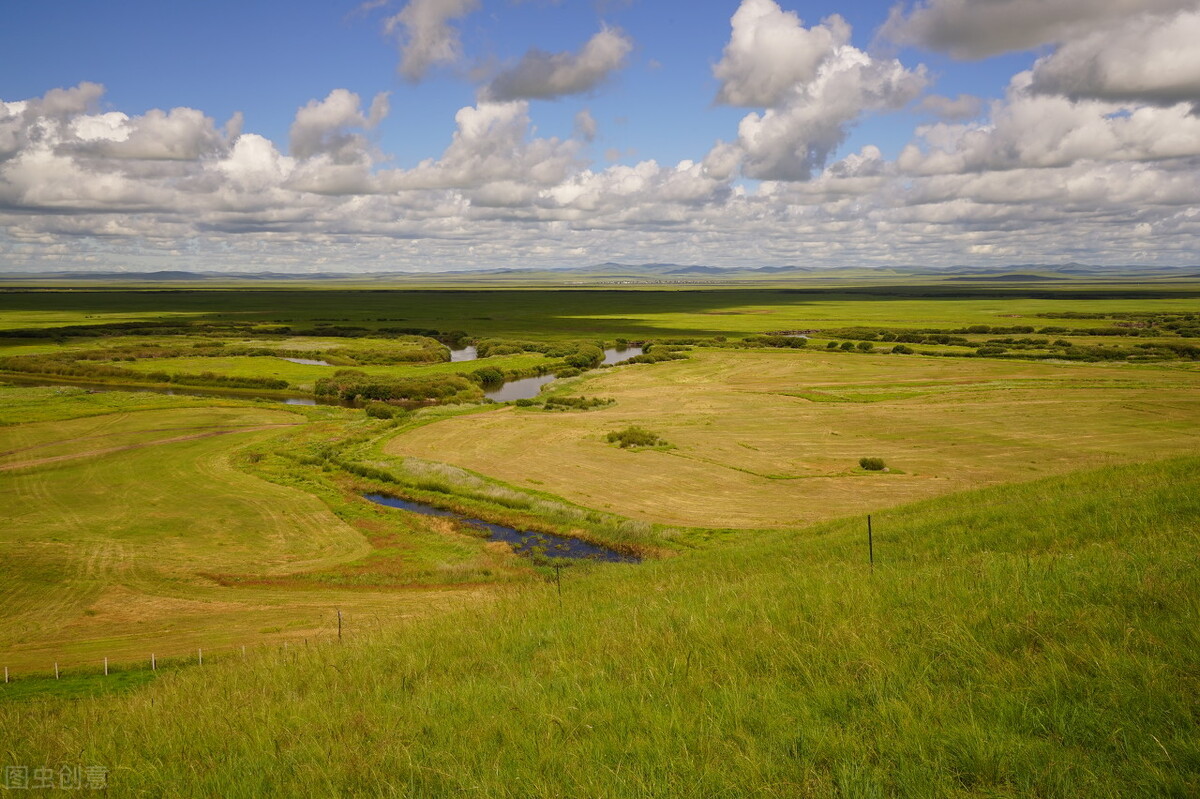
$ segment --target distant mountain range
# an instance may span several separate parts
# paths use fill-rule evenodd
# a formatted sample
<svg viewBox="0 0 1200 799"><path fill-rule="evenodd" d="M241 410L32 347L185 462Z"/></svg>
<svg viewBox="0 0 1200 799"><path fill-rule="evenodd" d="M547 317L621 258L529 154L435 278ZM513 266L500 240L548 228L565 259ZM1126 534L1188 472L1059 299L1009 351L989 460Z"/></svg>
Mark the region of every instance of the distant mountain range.
<svg viewBox="0 0 1200 799"><path fill-rule="evenodd" d="M681 282L707 278L744 279L797 276L822 277L942 277L954 281L1036 282L1082 277L1144 278L1149 277L1200 278L1200 266L1101 266L1076 263L1058 264L1018 264L999 267L960 266L942 267L903 266L887 267L807 267L803 266L725 267L663 263L629 264L607 262L589 266L548 269L514 268L436 272L338 272L316 273L193 271L170 270L143 272L125 271L113 272L64 271L0 273L0 280L63 280L148 282L251 281L274 282L297 281L367 281L415 279L456 281L483 278L533 278L551 280L593 279Z"/></svg>

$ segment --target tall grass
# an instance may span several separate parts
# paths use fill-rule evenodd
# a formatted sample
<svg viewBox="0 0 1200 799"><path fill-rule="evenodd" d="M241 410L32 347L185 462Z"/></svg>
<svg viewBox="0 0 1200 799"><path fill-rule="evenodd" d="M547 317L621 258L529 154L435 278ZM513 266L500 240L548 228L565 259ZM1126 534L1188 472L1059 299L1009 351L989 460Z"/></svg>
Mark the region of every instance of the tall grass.
<svg viewBox="0 0 1200 799"><path fill-rule="evenodd" d="M0 703L0 759L30 767L78 761L108 766L113 795L236 796L808 796L1195 796L1200 789L1197 521L1200 517L1200 458L1086 473L948 497L874 515L876 567L867 567L864 519L852 518L796 532L740 534L726 545L664 561L574 572L563 584L504 589L492 602L413 621L395 631L367 633L351 618L350 641L175 672L131 693L76 702L50 700Z"/></svg>

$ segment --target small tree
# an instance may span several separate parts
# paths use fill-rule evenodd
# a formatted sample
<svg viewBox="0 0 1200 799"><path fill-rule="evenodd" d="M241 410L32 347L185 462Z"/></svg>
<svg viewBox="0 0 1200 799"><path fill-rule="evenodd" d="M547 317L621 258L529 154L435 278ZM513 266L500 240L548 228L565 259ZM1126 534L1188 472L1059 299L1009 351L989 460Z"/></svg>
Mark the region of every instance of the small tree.
<svg viewBox="0 0 1200 799"><path fill-rule="evenodd" d="M886 465L883 459L875 457L864 457L859 459L859 464L862 469L869 471L881 471L885 469Z"/></svg>

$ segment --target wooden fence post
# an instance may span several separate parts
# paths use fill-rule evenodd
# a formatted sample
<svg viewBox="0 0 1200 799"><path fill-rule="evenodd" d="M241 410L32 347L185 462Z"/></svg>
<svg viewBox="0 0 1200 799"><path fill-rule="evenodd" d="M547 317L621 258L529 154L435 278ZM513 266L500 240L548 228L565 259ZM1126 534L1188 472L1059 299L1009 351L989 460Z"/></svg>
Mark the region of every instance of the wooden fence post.
<svg viewBox="0 0 1200 799"><path fill-rule="evenodd" d="M871 567L873 568L873 539L871 515L867 514L868 539L869 549L869 559Z"/></svg>

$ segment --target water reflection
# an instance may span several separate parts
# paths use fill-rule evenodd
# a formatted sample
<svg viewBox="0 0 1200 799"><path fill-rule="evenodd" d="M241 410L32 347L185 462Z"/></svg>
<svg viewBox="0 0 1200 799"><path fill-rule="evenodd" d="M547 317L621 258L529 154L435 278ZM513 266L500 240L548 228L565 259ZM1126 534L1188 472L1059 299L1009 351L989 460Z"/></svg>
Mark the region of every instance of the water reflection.
<svg viewBox="0 0 1200 799"><path fill-rule="evenodd" d="M551 558L589 559L611 562L639 563L639 558L577 539L544 533L519 530L470 518L458 513L422 503L405 500L380 494L365 494L364 498L374 503L426 515L453 519L487 531L489 540L508 542L519 555L540 555Z"/></svg>
<svg viewBox="0 0 1200 799"><path fill-rule="evenodd" d="M498 387L485 391L485 396L497 402L511 401L521 399L531 399L538 396L542 386L556 379L554 374L526 378L510 381Z"/></svg>
<svg viewBox="0 0 1200 799"><path fill-rule="evenodd" d="M451 362L461 362L470 361L478 359L477 347L473 346L468 346L458 349L451 349Z"/></svg>

